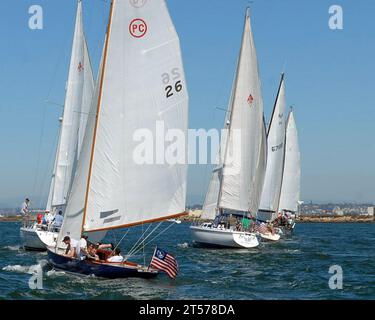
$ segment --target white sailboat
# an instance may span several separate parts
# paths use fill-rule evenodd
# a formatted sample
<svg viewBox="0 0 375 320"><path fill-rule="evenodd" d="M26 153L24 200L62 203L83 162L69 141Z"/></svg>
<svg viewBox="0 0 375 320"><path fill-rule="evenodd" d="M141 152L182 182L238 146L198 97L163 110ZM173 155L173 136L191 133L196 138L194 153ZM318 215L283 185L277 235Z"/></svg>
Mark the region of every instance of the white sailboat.
<svg viewBox="0 0 375 320"><path fill-rule="evenodd" d="M298 211L298 207L301 202L300 199L300 178L301 174L300 161L300 153L298 139L298 134L293 110L291 109L288 116L286 128L286 144L285 159L283 179L280 197L279 210L288 216L287 223L288 228L294 228L294 219Z"/></svg>
<svg viewBox="0 0 375 320"><path fill-rule="evenodd" d="M99 79L91 111L96 116L89 119L82 145L82 149L72 187L67 204L63 225L56 246L48 248L49 261L57 268L83 274L94 274L101 277L111 278L126 277L151 277L157 275L157 270L127 261L135 251L128 253L124 262L115 264L110 262L81 260L64 256L65 249L61 240L66 236L79 240L82 233L87 233L90 239L102 237L108 230L133 227L139 225L176 218L185 214L187 165L164 163L142 164L136 161L134 154L140 143L134 140L134 135L141 130L147 130L155 138L158 122L163 123L166 128L179 131L187 136L188 113L188 97L178 37L164 0L154 0L141 3L125 0L112 0L110 14ZM156 141L163 144L166 149L172 143L163 141Z"/></svg>
<svg viewBox="0 0 375 320"><path fill-rule="evenodd" d="M214 221L197 226L191 226L192 237L195 244L202 246L210 246L236 248L249 248L258 246L259 242L254 232L245 225L250 223L250 218L254 217L259 207L260 196L262 189L267 158L267 146L263 110L263 104L256 52L251 27L249 9L246 9L244 29L239 59L228 110L228 115L225 127L228 131L227 137L223 138L220 156L220 165L214 169L204 204L202 217ZM233 225L230 220L235 221L237 225Z"/></svg>
<svg viewBox="0 0 375 320"><path fill-rule="evenodd" d="M78 0L75 26L69 71L63 115L60 119L59 139L58 143L48 199L45 210L55 214L59 211L65 212L66 202L71 188L72 180L74 176L89 113L94 87L94 83L93 74L86 41L83 29L82 4L81 0ZM31 226L23 226L20 231L23 245L26 249L45 250L47 245L52 245L56 240L58 232L53 226L47 227L34 222Z"/></svg>
<svg viewBox="0 0 375 320"><path fill-rule="evenodd" d="M273 110L272 115L268 129L267 137L268 147L268 157L264 184L260 204L260 208L257 214L257 220L263 222L271 222L277 218L283 176L285 148L285 108L286 104L285 93L285 83L284 74L282 74L278 91ZM280 235L270 230L266 232L260 232L259 234L263 239L276 241L280 239Z"/></svg>

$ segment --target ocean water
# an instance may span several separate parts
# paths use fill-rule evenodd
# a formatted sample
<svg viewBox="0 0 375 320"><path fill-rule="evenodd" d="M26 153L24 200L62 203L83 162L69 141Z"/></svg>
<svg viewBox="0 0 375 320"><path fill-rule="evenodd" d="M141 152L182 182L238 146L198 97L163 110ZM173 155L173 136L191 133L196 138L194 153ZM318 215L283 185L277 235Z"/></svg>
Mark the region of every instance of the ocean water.
<svg viewBox="0 0 375 320"><path fill-rule="evenodd" d="M249 250L205 249L192 247L188 223L175 225L145 249L145 253L135 258L139 262L149 263L155 244L176 256L180 267L180 273L177 279L171 280L164 274L152 280L134 279L104 280L93 277L77 276L54 270L48 265L46 253L25 252L20 248L19 223L0 223L0 299L180 299L342 299L375 299L375 224L329 224L323 223L297 224L294 234L277 243L261 243L260 248ZM340 265L343 271L343 290L333 290L329 288L329 268L334 265ZM43 266L43 290L33 290L29 289L30 268L39 264ZM120 247L125 254L142 228L132 228ZM124 231L107 234L107 241L112 242L121 239Z"/></svg>

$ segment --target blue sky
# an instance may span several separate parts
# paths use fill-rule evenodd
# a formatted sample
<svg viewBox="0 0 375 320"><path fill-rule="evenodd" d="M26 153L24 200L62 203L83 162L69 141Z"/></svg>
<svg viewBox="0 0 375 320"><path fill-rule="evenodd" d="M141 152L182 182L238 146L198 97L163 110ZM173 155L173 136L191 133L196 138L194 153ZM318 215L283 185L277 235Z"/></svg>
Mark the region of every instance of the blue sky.
<svg viewBox="0 0 375 320"><path fill-rule="evenodd" d="M287 105L294 105L300 141L302 161L302 199L308 201L334 201L375 202L375 142L375 110L375 2L371 0L344 1L256 0L252 5L252 24L258 54L267 121L271 113L281 71L286 70ZM1 40L0 79L1 96L0 103L0 206L18 206L26 195L31 197L36 205L43 205L46 198L57 137L58 121L62 108L45 100L63 104L76 6L76 0L19 0L0 2L0 36ZM241 38L246 0L168 0L169 9L180 37L190 96L190 128L220 128L223 122L224 112L214 108L227 106ZM101 0L85 0L84 5L84 21L94 68L97 70L108 12L108 4ZM188 203L203 202L210 174L209 166L196 165L189 168ZM28 9L35 3L44 8L44 30L33 31L28 28ZM344 29L334 31L328 28L328 8L334 4L341 5L344 11Z"/></svg>

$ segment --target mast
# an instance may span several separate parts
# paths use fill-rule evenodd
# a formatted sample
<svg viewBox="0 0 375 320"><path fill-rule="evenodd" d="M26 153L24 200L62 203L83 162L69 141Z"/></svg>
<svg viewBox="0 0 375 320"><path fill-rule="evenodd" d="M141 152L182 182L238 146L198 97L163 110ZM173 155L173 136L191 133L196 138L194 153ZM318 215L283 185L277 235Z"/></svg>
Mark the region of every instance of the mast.
<svg viewBox="0 0 375 320"><path fill-rule="evenodd" d="M279 85L276 97L274 104L274 105L271 117L267 131L267 139L269 134L269 133L272 123L274 116L275 111L277 106L277 103L279 99L281 87L284 80L285 75L284 72L281 75L281 79Z"/></svg>

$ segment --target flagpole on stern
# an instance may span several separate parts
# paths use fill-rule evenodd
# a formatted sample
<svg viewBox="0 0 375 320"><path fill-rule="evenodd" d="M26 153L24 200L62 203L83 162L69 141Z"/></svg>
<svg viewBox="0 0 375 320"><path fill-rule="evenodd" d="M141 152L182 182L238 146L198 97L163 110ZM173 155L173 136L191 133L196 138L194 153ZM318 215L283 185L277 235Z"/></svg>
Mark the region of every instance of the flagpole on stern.
<svg viewBox="0 0 375 320"><path fill-rule="evenodd" d="M147 270L149 270L149 269L151 265L152 260L156 253L158 246L157 248L157 244L152 255L149 265Z"/></svg>

